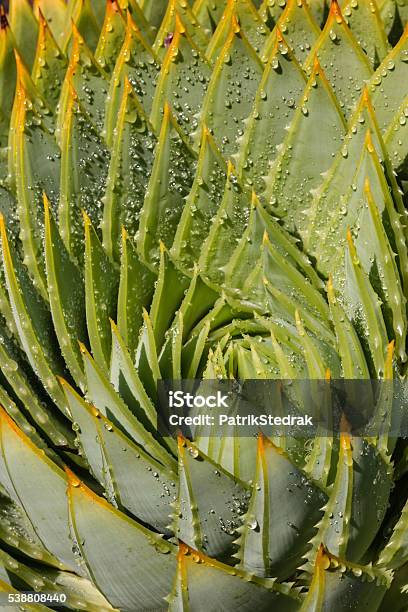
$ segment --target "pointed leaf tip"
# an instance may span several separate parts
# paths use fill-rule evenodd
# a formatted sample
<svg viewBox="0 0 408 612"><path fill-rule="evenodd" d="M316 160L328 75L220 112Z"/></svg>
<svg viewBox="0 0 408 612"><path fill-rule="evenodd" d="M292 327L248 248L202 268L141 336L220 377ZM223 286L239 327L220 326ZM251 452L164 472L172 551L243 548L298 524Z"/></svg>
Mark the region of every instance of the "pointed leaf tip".
<svg viewBox="0 0 408 612"><path fill-rule="evenodd" d="M231 29L234 34L238 34L241 30L241 28L235 13L233 13L231 17Z"/></svg>
<svg viewBox="0 0 408 612"><path fill-rule="evenodd" d="M337 1L338 0L332 0L330 8L330 15L333 15L339 22L343 21L343 17L340 6L339 5Z"/></svg>
<svg viewBox="0 0 408 612"><path fill-rule="evenodd" d="M64 470L67 477L68 483L68 487L73 487L77 488L81 486L81 484L82 484L80 480L76 475L68 466L64 465Z"/></svg>
<svg viewBox="0 0 408 612"><path fill-rule="evenodd" d="M186 30L183 23L181 18L178 12L176 10L175 19L175 35L183 34L187 31ZM174 42L174 36L172 43Z"/></svg>

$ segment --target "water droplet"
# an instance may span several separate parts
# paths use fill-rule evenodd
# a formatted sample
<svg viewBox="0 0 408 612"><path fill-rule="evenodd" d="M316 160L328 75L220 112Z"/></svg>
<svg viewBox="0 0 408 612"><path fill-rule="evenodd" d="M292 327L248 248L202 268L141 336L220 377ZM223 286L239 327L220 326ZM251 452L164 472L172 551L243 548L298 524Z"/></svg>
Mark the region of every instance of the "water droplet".
<svg viewBox="0 0 408 612"><path fill-rule="evenodd" d="M250 528L249 529L253 530L257 529L258 526L258 522L255 517L251 517L246 521L246 525Z"/></svg>

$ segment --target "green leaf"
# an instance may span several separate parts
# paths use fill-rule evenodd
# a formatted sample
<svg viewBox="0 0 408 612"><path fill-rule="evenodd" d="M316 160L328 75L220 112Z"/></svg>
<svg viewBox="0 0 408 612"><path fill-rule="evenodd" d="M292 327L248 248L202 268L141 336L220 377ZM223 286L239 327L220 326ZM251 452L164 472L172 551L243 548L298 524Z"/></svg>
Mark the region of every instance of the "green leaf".
<svg viewBox="0 0 408 612"><path fill-rule="evenodd" d="M4 551L0 550L0 565L2 562L7 569L8 575L11 575L12 582L29 587L34 591L41 589L46 590L47 594L51 594L50 600L52 601L53 594L60 596L62 600L64 594L66 598L66 605L73 610L79 606L90 612L111 612L114 610L92 584L89 580L74 575L67 572L62 572L55 570L33 568L16 559ZM35 606L30 606L27 610L49 610L51 609L36 603Z"/></svg>
<svg viewBox="0 0 408 612"><path fill-rule="evenodd" d="M266 248L270 246L268 238L264 242L263 254L266 261L266 270L272 269L275 274L270 274L270 280L265 273L263 283L264 283L269 306L268 310L276 315L281 322L289 323L295 319L296 311L298 311L308 330L312 332L317 338L321 338L329 345L333 343L333 336L332 331L328 325L326 319L326 314L322 321L320 316L316 314L316 309L311 313L310 306L310 302L300 293L297 294L297 300L293 299L287 292L280 289L275 286L273 280L274 275L286 284L288 282L279 270L275 263L271 264ZM315 299L321 300L313 291ZM293 275L293 269L289 269ZM297 281L302 280L298 276Z"/></svg>
<svg viewBox="0 0 408 612"><path fill-rule="evenodd" d="M156 400L157 396L157 382L162 378L158 356L159 354L152 323L146 310L144 308L143 313L144 324L141 330L138 347L136 353L136 366L145 387L150 397Z"/></svg>
<svg viewBox="0 0 408 612"><path fill-rule="evenodd" d="M267 38L270 33L269 29L265 23L265 21L257 10L252 0L234 0L230 3L232 11L234 11L238 21L246 36L256 52L260 54L266 42Z"/></svg>
<svg viewBox="0 0 408 612"><path fill-rule="evenodd" d="M63 138L66 131L67 116L71 113L73 91L75 91L80 104L96 130L100 133L104 124L105 101L108 88L108 75L95 59L76 26L72 23L72 30L73 40L70 60L64 81L58 106L58 111L56 125L56 138L62 149L64 148ZM74 0L80 3L90 0Z"/></svg>
<svg viewBox="0 0 408 612"><path fill-rule="evenodd" d="M45 219L45 236L44 241L47 278L50 306L54 327L63 356L70 372L78 385L84 388L84 379L81 354L79 349L78 340L83 342L88 340L85 313L85 293L83 277L71 259L60 236L57 226L50 211L48 199L44 193ZM66 283L66 278L70 278L70 284Z"/></svg>
<svg viewBox="0 0 408 612"><path fill-rule="evenodd" d="M395 569L402 567L408 560L408 531L407 527L408 523L408 502L406 502L399 518L393 529L391 536L384 549L381 551L378 562L378 566Z"/></svg>
<svg viewBox="0 0 408 612"><path fill-rule="evenodd" d="M139 333L143 323L143 308L147 309L150 303L154 290L154 284L156 277L139 259L136 249L131 240L128 236L126 230L122 230L122 245L119 288L118 293L117 318L118 329L128 349L132 359L138 342Z"/></svg>
<svg viewBox="0 0 408 612"><path fill-rule="evenodd" d="M166 38L175 31L176 21L176 15L178 15L198 49L204 54L208 44L209 40L203 29L201 27L194 14L191 10L187 2L180 0L170 0L167 5L167 9L163 18L154 43L153 49L161 61L166 53Z"/></svg>
<svg viewBox="0 0 408 612"><path fill-rule="evenodd" d="M7 135L9 124L10 116L13 104L17 72L14 57L14 50L16 47L16 42L13 34L10 28L5 12L4 6L0 4L0 15L1 19L0 34L0 104L1 146L3 147L7 145Z"/></svg>
<svg viewBox="0 0 408 612"><path fill-rule="evenodd" d="M34 288L28 276L27 271L12 250L8 241L3 219L1 217L0 222L3 261L6 281L10 302L21 343L31 367L38 376L51 398L65 415L66 413L65 402L55 378L55 374L64 374L65 370L60 355L58 345L53 329L50 312L45 302Z"/></svg>
<svg viewBox="0 0 408 612"><path fill-rule="evenodd" d="M309 217L309 222L304 234L304 245L307 251L318 259L318 267L322 273L328 275L333 269L332 256L341 253L343 247L338 238L345 240L347 224L351 227L355 224L355 219L345 219L345 212L354 211L354 207L348 206L344 196L354 197L353 192L357 193L356 170L360 169L362 154L368 163L370 181L378 187L378 200L387 203L387 215L391 220L391 225L395 233L398 252L401 253L401 263L405 259L403 243L404 239L394 207L400 215L404 213L401 197L397 190L385 147L375 119L374 111L366 89L350 124L347 135L330 168L314 195ZM363 164L363 171L360 177L360 190L364 184L367 174ZM394 205L389 195L385 197L387 191L386 186L387 182L391 185ZM385 173L380 164L376 159L384 163ZM405 277L405 263L402 268ZM322 246L330 243L330 247ZM367 148L370 154L366 155Z"/></svg>
<svg viewBox="0 0 408 612"><path fill-rule="evenodd" d="M119 280L118 271L105 252L94 229L88 216L84 212L85 244L85 293L86 319L88 334L93 355L96 361L101 368L108 372L111 352L111 339L110 318L116 319L117 305L117 293Z"/></svg>
<svg viewBox="0 0 408 612"><path fill-rule="evenodd" d="M200 373L200 364L203 358L210 329L210 322L206 322L195 339L194 336L183 348L182 358L183 366L183 376L188 379L197 378Z"/></svg>
<svg viewBox="0 0 408 612"><path fill-rule="evenodd" d="M294 612L300 609L300 598L296 591L292 591L290 585L276 583L272 580L257 578L248 573L213 560L181 543L179 547L178 562L178 568L172 593L169 598L171 612L188 609L195 610L205 607L216 610L228 610L237 608L241 611L248 612L255 609L264 612L275 609L281 612Z"/></svg>
<svg viewBox="0 0 408 612"><path fill-rule="evenodd" d="M131 14L133 19L137 24L143 35L150 44L154 42L156 31L156 29L150 19L146 18L145 10L147 4L149 0L139 0L141 1L133 0L120 0L121 5L127 5L127 11ZM160 0L156 3L159 5L162 0Z"/></svg>
<svg viewBox="0 0 408 612"><path fill-rule="evenodd" d="M15 197L10 190L0 183L0 212L5 219L8 230L14 239L18 236L19 230L19 222L17 212L17 206ZM1 302L0 300L0 307L9 325L13 325L11 310L8 309L3 297ZM1 281L0 284L0 293L3 293L3 288L4 284L3 279L3 272L1 269L0 274ZM5 307L7 310L3 311Z"/></svg>
<svg viewBox="0 0 408 612"><path fill-rule="evenodd" d="M226 40L218 55L204 101L202 106L201 121L209 128L222 152L227 157L237 150L237 137L242 135L241 123L250 115L254 98L260 82L263 70L263 65L239 25L234 15L228 23L229 28Z"/></svg>
<svg viewBox="0 0 408 612"><path fill-rule="evenodd" d="M207 128L203 127L196 173L192 187L184 205L182 213L177 229L172 248L171 253L180 268L190 273L198 260L201 252L203 242L209 231L212 220L217 211L217 207L221 201L224 189L226 177L226 163Z"/></svg>
<svg viewBox="0 0 408 612"><path fill-rule="evenodd" d="M266 190L264 196L272 211L284 220L286 228L302 235L308 216L308 211L314 191L321 182L321 174L328 170L332 157L339 148L345 131L345 123L332 90L318 61L316 60L312 72L280 150L270 169L266 182ZM314 137L319 130L319 139Z"/></svg>
<svg viewBox="0 0 408 612"><path fill-rule="evenodd" d="M159 72L159 63L155 54L144 38L128 12L127 19L126 36L120 52L117 57L116 64L112 74L106 104L104 135L107 144L112 147L117 119L121 103L123 99L124 87L127 78L130 82L145 112L146 116L150 115L156 83Z"/></svg>
<svg viewBox="0 0 408 612"><path fill-rule="evenodd" d="M398 173L404 174L408 165L408 148L407 143L408 141L406 133L408 127L407 116L406 116L408 105L408 95L403 101L384 134L384 142L388 152L391 165L394 170Z"/></svg>
<svg viewBox="0 0 408 612"><path fill-rule="evenodd" d="M16 424L38 448L42 449L49 453L53 459L58 457L56 454L49 450L46 444L37 431L30 423L21 409L11 398L10 395L13 395L12 390L9 395L4 387L8 387L7 382L3 380L3 376L0 376L1 383L0 388L0 399L1 405ZM5 351L1 350L0 354L2 358L5 354L5 362L2 368L2 373L4 374L5 367L7 367L10 363L9 355ZM67 443L67 439L63 439L64 443ZM62 440L59 435L59 440Z"/></svg>
<svg viewBox="0 0 408 612"><path fill-rule="evenodd" d="M98 227L102 218L102 203L108 166L109 154L80 102L75 90L71 87L69 101L64 118L64 124L61 136L61 185L59 207L59 222L61 235L72 259L81 266L83 262L83 226L81 220L81 210L85 210L94 225Z"/></svg>
<svg viewBox="0 0 408 612"><path fill-rule="evenodd" d="M110 501L113 505L125 508L140 520L163 533L169 533L168 524L175 493L177 475L146 453L141 446L136 445L97 410L82 400L65 381L63 385L77 430L80 443L94 475L105 488Z"/></svg>
<svg viewBox="0 0 408 612"><path fill-rule="evenodd" d="M97 46L99 35L99 26L90 0L71 0L68 10L69 16L65 29L64 42L62 49L66 51L71 38L71 30L75 39L76 34L74 30L77 30L86 42L89 48L93 51Z"/></svg>
<svg viewBox="0 0 408 612"><path fill-rule="evenodd" d="M331 279L329 279L328 286L328 297L331 315L337 339L338 351L342 365L342 374L345 379L367 379L370 377L368 368L362 347L356 332L348 318L335 293Z"/></svg>
<svg viewBox="0 0 408 612"><path fill-rule="evenodd" d="M381 302L371 286L370 281L360 263L358 253L354 244L351 232L347 233L348 247L345 257L345 285L343 289L347 315L359 334L361 342L370 356L374 367L374 375L379 377L384 372L385 364L385 348L388 342L387 333L381 309Z"/></svg>
<svg viewBox="0 0 408 612"><path fill-rule="evenodd" d="M143 261L156 266L159 259L159 241L163 242L167 248L171 248L183 208L185 199L192 186L196 164L196 155L186 141L184 136L174 118L168 105L166 103L159 139L155 150L153 168L150 176L143 207L141 212L138 242L138 250Z"/></svg>
<svg viewBox="0 0 408 612"><path fill-rule="evenodd" d="M310 563L313 563L321 542L336 555L356 563L360 561L375 537L386 513L392 482L392 468L388 459L373 445L363 438L351 437L347 432L340 435L340 446L336 477L327 503L324 509L325 513L318 526L318 531L311 541L313 548L307 555L308 562L305 567L310 572Z"/></svg>
<svg viewBox="0 0 408 612"><path fill-rule="evenodd" d="M0 403L36 445L46 450L46 445L32 425L28 421L33 422L54 445L62 447L67 447L72 444L72 434L68 425L61 420L39 394L39 390L36 385L33 373L22 351L8 335L4 328L0 333L0 354L1 370L4 378L1 382L7 389L2 389ZM18 422L18 418L25 423L24 427ZM5 329L4 320L0 321Z"/></svg>
<svg viewBox="0 0 408 612"><path fill-rule="evenodd" d="M257 468L251 499L238 542L240 546L237 556L240 560L240 566L249 572L259 576L276 576L280 578L286 578L291 575L298 565L307 548L321 514L321 509L327 501L327 495L307 478L303 472L296 467L285 453L260 434L258 440Z"/></svg>
<svg viewBox="0 0 408 612"><path fill-rule="evenodd" d="M108 467L112 475L116 494L119 504L144 523L150 525L159 532L168 535L172 533L172 529L169 525L172 508L176 495L177 473L165 467L145 452L140 446L136 446L129 438L124 435L107 420L100 416L98 429ZM129 472L129 465L132 465L131 476Z"/></svg>
<svg viewBox="0 0 408 612"><path fill-rule="evenodd" d="M172 378L177 380L183 378L182 373L186 364L183 348L183 344L193 337L192 330L211 311L218 296L200 277L198 269L196 267L189 287L185 293L184 298L180 306L176 312L172 325L169 331L170 336L167 340L161 352L160 359L160 368L163 378Z"/></svg>
<svg viewBox="0 0 408 612"><path fill-rule="evenodd" d="M47 549L61 562L76 572L81 573L71 548L73 543L69 540L68 526L68 510L66 502L66 478L64 472L41 451L35 447L32 443L16 426L6 413L0 409L1 437L1 451L14 492L28 515L39 538ZM40 487L42 495L37 495Z"/></svg>
<svg viewBox="0 0 408 612"><path fill-rule="evenodd" d="M395 19L396 13L396 3L392 0L377 0L378 7L384 26L387 36L389 36L393 27Z"/></svg>
<svg viewBox="0 0 408 612"><path fill-rule="evenodd" d="M375 1L370 4L366 2L361 1L356 4L355 0L347 0L342 5L342 11L349 27L364 51L365 51L373 68L377 68L378 64L384 59L389 50L389 45L381 16Z"/></svg>
<svg viewBox="0 0 408 612"><path fill-rule="evenodd" d="M279 371L279 377L283 379L292 380L299 378L299 374L300 374L297 370L297 364L295 364L293 358L293 354L288 353L288 348L287 343L280 344L276 338L272 326L271 329L271 343L273 352L275 356L276 361Z"/></svg>
<svg viewBox="0 0 408 612"><path fill-rule="evenodd" d="M275 0L263 0L258 10L259 13L264 22L268 25L269 28L272 32L276 25L278 20L286 6L286 0L282 0L279 2ZM319 3L314 3L320 5L320 1Z"/></svg>
<svg viewBox="0 0 408 612"><path fill-rule="evenodd" d="M264 209L253 192L251 209L248 225L233 254L225 268L225 276L228 293L264 310L268 301L265 293L264 278L273 274L272 269L264 270L262 253L265 247L265 232L273 244L273 249L277 251L278 261L283 261L284 279L294 274L299 279L297 284L303 294L306 290L305 282L307 278L316 289L320 290L323 286L306 255L299 250L295 242L282 228ZM275 286L288 293L292 298L294 297L293 288L287 291L284 287L287 281L278 282L279 267L278 263L273 282ZM262 277L260 283L254 283L253 275L258 266ZM267 263L272 264L274 259L270 258ZM301 271L306 278L301 276ZM292 269L292 273L287 271Z"/></svg>
<svg viewBox="0 0 408 612"><path fill-rule="evenodd" d="M367 209L364 205L363 211L357 223L355 232L356 244L363 267L367 275L370 275L370 281L383 303L383 310L384 318L390 330L389 335L395 337L397 345L397 354L404 362L405 358L406 316L405 311L405 297L401 286L401 282L393 252L387 237L377 204L374 200L368 178L364 186L364 204L368 204ZM364 239L359 230L359 223L370 230L369 235L371 240ZM336 271L333 278L338 282Z"/></svg>
<svg viewBox="0 0 408 612"><path fill-rule="evenodd" d="M39 21L39 39L40 41L45 29L47 32L47 36L50 40L55 39L58 45L62 44L62 43L67 22L67 6L63 0L36 0L35 5L33 8L34 13ZM37 58L38 56L38 42L37 40Z"/></svg>
<svg viewBox="0 0 408 612"><path fill-rule="evenodd" d="M60 50L54 38L47 20L39 9L39 31L36 54L32 71L33 81L39 94L45 99L50 109L54 111L58 103L67 66L67 60ZM54 19L54 15L47 18L53 23ZM59 7L58 0L54 4Z"/></svg>
<svg viewBox="0 0 408 612"><path fill-rule="evenodd" d="M286 135L285 125L290 124L298 102L306 84L306 79L292 51L278 31L275 37L274 45L270 52L259 87L256 93L252 111L246 123L244 134L240 140L239 150L237 154L237 167L238 175L258 193L263 193L265 186L264 177L268 173L270 163L278 153L279 147Z"/></svg>
<svg viewBox="0 0 408 612"><path fill-rule="evenodd" d="M301 612L319 612L323 610L334 610L341 612L352 610L378 610L380 603L391 583L391 576L389 572L373 569L371 565L365 566L356 565L335 556L321 547L314 566L313 578L307 595L301 608Z"/></svg>
<svg viewBox="0 0 408 612"><path fill-rule="evenodd" d="M326 427L322 426L317 429L317 434L312 442L313 445L310 452L306 456L306 461L304 466L304 470L314 481L318 483L327 490L327 486L332 483L334 476L333 472L336 466L336 462L335 458L337 453L338 441L333 439L333 437L329 435ZM327 415L332 414L333 409L330 384L330 371L326 370L325 376L320 375L320 380L325 380L327 384L324 385L320 395L317 395L316 399L321 407L321 413ZM326 422L330 425L330 419ZM309 365L308 370L310 371Z"/></svg>
<svg viewBox="0 0 408 612"><path fill-rule="evenodd" d="M207 426L196 427L194 431L194 444L213 461L220 466L235 478L244 482L250 481L254 476L256 464L256 438L239 436L239 426L225 424L214 430L212 425L210 437ZM218 344L215 350L210 349L206 369L203 374L203 379L214 380L221 378L227 378L226 364L220 344Z"/></svg>
<svg viewBox="0 0 408 612"><path fill-rule="evenodd" d="M319 291L309 282L305 278L301 272L283 255L269 238L268 234L264 235L263 262L263 273L265 280L286 295L292 300L299 305L302 310L308 310L311 316L327 326L329 315L327 304Z"/></svg>
<svg viewBox="0 0 408 612"><path fill-rule="evenodd" d="M227 176L223 197L207 237L202 247L198 267L205 277L217 285L222 284L224 280L224 267L229 260L247 224L250 210L250 193L242 188L238 183L234 167L228 161Z"/></svg>
<svg viewBox="0 0 408 612"><path fill-rule="evenodd" d="M319 350L320 347L315 338L305 330L304 326L298 311L296 311L295 316L296 326L300 342L302 346L305 359L308 371L308 378L311 379L324 380L327 373L327 365L324 361L325 356Z"/></svg>
<svg viewBox="0 0 408 612"><path fill-rule="evenodd" d="M123 44L126 28L126 21L117 0L112 0L106 3L106 9L103 24L95 54L95 59L110 75L115 67L116 60Z"/></svg>
<svg viewBox="0 0 408 612"><path fill-rule="evenodd" d="M9 5L9 17L10 25L16 40L17 46L23 58L26 65L31 69L35 54L38 31L38 25L28 0L10 0Z"/></svg>
<svg viewBox="0 0 408 612"><path fill-rule="evenodd" d="M386 612L391 609L397 612L404 612L404 607L406 607L408 602L408 594L405 587L407 583L408 567L406 565L395 572L391 585L382 600L380 607L378 608L379 612Z"/></svg>
<svg viewBox="0 0 408 612"><path fill-rule="evenodd" d="M347 138L341 152L344 161L335 162L330 172L330 179L318 190L316 198L330 203L333 208L331 212L326 208L324 221L327 231L324 235L319 233L320 239L319 250L325 253L324 257L319 257L319 265L325 273L331 271L339 284L344 283L344 252L347 228L351 228L357 242L362 244L364 250L361 254L362 266L369 275L374 288L386 305L389 299L384 297L387 292L384 288L383 272L376 271L384 269L384 253L391 250L390 254L396 252L398 256L397 265L392 264L390 268L395 270L393 282L387 286L393 286L393 291L399 291L398 271L401 276L403 287L408 283L408 263L406 249L406 239L403 226L395 205L399 195L393 200L394 193L390 193L388 164L385 159L386 174L371 136L371 132L367 131L359 158L354 157L357 152L353 147L359 144ZM349 154L355 161L354 173L345 192L341 193L344 188L336 185L336 175L331 172L337 168L340 174L351 162L346 161ZM373 228L367 233L368 239L359 230L364 227L376 225L370 207L367 208L367 184L369 184L373 199L378 203L379 225L377 229ZM377 145L382 157L384 149L382 144ZM382 237L381 225L387 234ZM337 202L333 201L336 193L338 194ZM358 129L353 125L352 131ZM333 188L333 195L329 192ZM400 299L405 300L401 294Z"/></svg>
<svg viewBox="0 0 408 612"><path fill-rule="evenodd" d="M346 118L348 117L359 97L363 82L371 77L372 71L369 60L363 51L343 18L337 0L332 0L329 15L323 30L310 52L305 64L307 69L312 69L316 54L326 74Z"/></svg>
<svg viewBox="0 0 408 612"><path fill-rule="evenodd" d="M13 500L8 496L2 485L0 496L0 504L2 515L2 522L0 528L2 542L23 554L27 557L52 567L64 567L59 561L45 549L34 530L23 508L20 503ZM2 481L4 482L3 477L2 473Z"/></svg>
<svg viewBox="0 0 408 612"><path fill-rule="evenodd" d="M147 609L162 609L163 605L163 598L168 594L176 567L174 545L168 543L159 535L147 529L112 507L102 498L98 497L71 473L69 473L68 499L73 531L89 571L95 583L112 605L126 612L134 611L136 606Z"/></svg>
<svg viewBox="0 0 408 612"><path fill-rule="evenodd" d="M161 245L160 254L160 265L158 278L150 310L150 316L158 351L162 348L165 340L165 333L169 328L176 312L184 299L185 293L190 284L190 279L177 269L168 254L165 248Z"/></svg>
<svg viewBox="0 0 408 612"><path fill-rule="evenodd" d="M119 234L123 226L133 239L138 229L140 213L154 160L153 153L157 140L130 83L126 77L123 92L123 96L117 119L111 159L107 178L104 204L102 230L104 247L108 255L118 261L120 250Z"/></svg>
<svg viewBox="0 0 408 612"><path fill-rule="evenodd" d="M313 16L308 4L303 0L288 0L286 5L276 24L276 31L272 31L262 51L262 56L268 59L273 48L280 33L283 33L288 44L296 57L302 64L307 57L311 48L314 44L320 34L320 30Z"/></svg>
<svg viewBox="0 0 408 612"><path fill-rule="evenodd" d="M102 3L97 0L90 0L90 5L92 8L97 24L99 30L103 29L104 20L107 10L110 10L106 7L108 3Z"/></svg>
<svg viewBox="0 0 408 612"><path fill-rule="evenodd" d="M195 0L192 9L193 13L204 30L207 36L212 37L224 11L224 5L220 2L214 3L213 0Z"/></svg>
<svg viewBox="0 0 408 612"><path fill-rule="evenodd" d="M117 506L116 501L112 492L113 488L112 480L109 472L98 435L99 435L96 425L95 416L100 414L96 408L86 402L65 379L59 377L59 382L64 393L72 420L73 430L77 437L77 442L80 452L86 460L92 476L102 484L109 495L111 503Z"/></svg>
<svg viewBox="0 0 408 612"><path fill-rule="evenodd" d="M110 380L113 386L131 410L143 424L147 428L156 436L158 422L156 408L147 394L145 389L131 358L128 349L115 324L111 320L112 332L112 352L110 370Z"/></svg>
<svg viewBox="0 0 408 612"><path fill-rule="evenodd" d="M179 437L178 447L179 451L179 491L175 515L176 521L176 534L179 539L195 549L200 550L213 557L225 556L231 552L231 546L237 529L241 523L240 515L246 511L249 493L247 485L234 477L206 456L194 445L183 438Z"/></svg>
<svg viewBox="0 0 408 612"><path fill-rule="evenodd" d="M199 126L199 114L211 75L209 63L199 51L180 18L176 15L175 29L172 40L163 59L162 65L155 92L150 119L156 131L160 130L165 104L169 104L176 119L185 134L191 137Z"/></svg>
<svg viewBox="0 0 408 612"><path fill-rule="evenodd" d="M174 468L175 462L163 446L162 447L143 426L137 418L126 405L122 399L116 392L109 381L83 345L80 346L84 357L85 371L87 379L87 397L103 415L104 415L142 447L165 466L170 468Z"/></svg>
<svg viewBox="0 0 408 612"><path fill-rule="evenodd" d="M211 38L206 53L208 58L212 64L216 62L220 52L228 37L230 29L231 19L235 19L244 32L248 40L258 55L264 46L270 33L265 21L256 9L252 0L229 0L226 4L225 9L219 20L214 34Z"/></svg>
<svg viewBox="0 0 408 612"><path fill-rule="evenodd" d="M22 79L18 80L18 88L11 129L10 161L16 185L18 205L17 209L21 227L20 234L26 263L34 282L35 286L43 297L47 299L42 241L43 223L42 194L44 190L54 202L59 190L60 154L52 135L47 128L45 117L39 101L33 99L23 85ZM21 60L17 59L19 65Z"/></svg>
<svg viewBox="0 0 408 612"><path fill-rule="evenodd" d="M382 132L386 129L393 116L397 111L401 102L401 83L408 79L408 30L406 29L398 42L384 59L368 83L368 85L379 126Z"/></svg>
<svg viewBox="0 0 408 612"><path fill-rule="evenodd" d="M142 9L146 19L151 26L155 29L161 24L166 11L167 5L168 4L167 0L140 0L139 4Z"/></svg>

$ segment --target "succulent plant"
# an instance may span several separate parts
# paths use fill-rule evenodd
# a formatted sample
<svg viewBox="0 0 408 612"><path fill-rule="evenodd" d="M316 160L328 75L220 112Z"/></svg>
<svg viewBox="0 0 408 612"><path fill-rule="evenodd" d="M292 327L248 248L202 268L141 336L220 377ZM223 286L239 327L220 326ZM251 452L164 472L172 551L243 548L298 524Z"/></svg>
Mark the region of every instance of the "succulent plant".
<svg viewBox="0 0 408 612"><path fill-rule="evenodd" d="M384 434L372 437L321 435L306 441L291 437L240 437L231 429L222 437L169 438L158 433L158 381L188 379L352 379L405 380L408 270L406 210L408 134L408 6L405 0L347 0L329 5L322 0L194 0L33 0L10 0L8 8L0 4L0 220L2 265L0 279L0 593L38 592L66 596L66 610L291 611L408 610L408 453L406 443ZM51 610L57 599L19 601L25 610Z"/></svg>

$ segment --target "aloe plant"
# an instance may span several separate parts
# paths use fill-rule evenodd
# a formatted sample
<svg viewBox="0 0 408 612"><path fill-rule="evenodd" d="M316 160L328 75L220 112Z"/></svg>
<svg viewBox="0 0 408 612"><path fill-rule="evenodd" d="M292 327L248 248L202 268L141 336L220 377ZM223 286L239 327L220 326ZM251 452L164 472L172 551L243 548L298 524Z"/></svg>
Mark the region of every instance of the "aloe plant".
<svg viewBox="0 0 408 612"><path fill-rule="evenodd" d="M10 0L8 11L0 4L0 219L2 265L0 276L0 594L33 591L66 596L65 607L72 610L185 610L374 611L407 609L408 569L407 451L405 442L382 434L368 437L318 435L306 442L291 437L238 437L232 429L216 439L199 430L193 441L158 434L158 381L166 379L353 379L404 380L406 365L408 266L405 200L407 193L408 62L407 9L400 0L347 0L329 5L321 0L224 0L35 0ZM54 605L51 601L22 603L24 610L48 610Z"/></svg>

